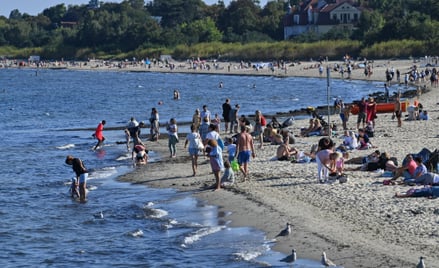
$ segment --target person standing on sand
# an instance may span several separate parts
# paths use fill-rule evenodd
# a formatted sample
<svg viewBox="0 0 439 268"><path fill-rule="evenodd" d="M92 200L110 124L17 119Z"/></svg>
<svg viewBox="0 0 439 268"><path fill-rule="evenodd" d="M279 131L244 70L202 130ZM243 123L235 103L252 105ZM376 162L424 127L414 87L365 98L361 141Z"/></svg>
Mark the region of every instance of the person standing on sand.
<svg viewBox="0 0 439 268"><path fill-rule="evenodd" d="M198 138L198 142L202 142L201 136L198 132L198 130L195 125L191 124L191 133L187 134L184 146L184 148L186 148L189 142L189 146L188 150L191 160L192 164L193 176L196 176L197 168L198 168L198 164L197 162L200 149L197 144L197 140Z"/></svg>
<svg viewBox="0 0 439 268"><path fill-rule="evenodd" d="M168 132L169 139L168 144L171 159L176 157L176 145L178 142L178 129L177 124L175 118L171 118L166 128Z"/></svg>
<svg viewBox="0 0 439 268"><path fill-rule="evenodd" d="M221 188L221 184L220 173L224 168L224 166L222 156L222 150L218 144L216 140L210 139L208 142L209 148L208 153L210 160L210 164L215 177L216 183L216 189L214 190L220 190Z"/></svg>
<svg viewBox="0 0 439 268"><path fill-rule="evenodd" d="M398 96L395 101L394 106L394 114L397 119L398 125L398 127L401 127L402 125L402 118L401 120L402 114L402 109L401 104L400 97Z"/></svg>
<svg viewBox="0 0 439 268"><path fill-rule="evenodd" d="M238 136L237 141L237 147L236 149L238 162L240 166L240 171L243 173L244 177L244 181L248 179L249 175L248 164L250 160L251 157L255 158L256 156L254 148L253 138L252 137L248 132L249 128L245 126L241 126L241 132Z"/></svg>
<svg viewBox="0 0 439 268"><path fill-rule="evenodd" d="M83 163L79 158L74 158L73 156L69 155L66 158L65 163L72 166L72 168L76 175L76 183L79 184L79 195L81 203L86 201L86 181L88 177L88 172Z"/></svg>
<svg viewBox="0 0 439 268"><path fill-rule="evenodd" d="M357 129L361 128L360 127L360 123L362 123L362 128L366 127L365 126L366 116L366 109L367 105L364 96L358 104L359 112L358 111L357 125Z"/></svg>
<svg viewBox="0 0 439 268"><path fill-rule="evenodd" d="M265 128L266 122L266 121L260 110L256 110L255 115L255 121L254 134L260 142L259 148L262 148L263 144L263 133Z"/></svg>
<svg viewBox="0 0 439 268"><path fill-rule="evenodd" d="M330 154L333 153L334 142L329 138L328 137L324 137L319 140L318 147L318 151L315 158L317 163L318 173L318 182L321 183L325 183L327 180L329 175L329 171L328 167L329 167L331 161L330 158Z"/></svg>
<svg viewBox="0 0 439 268"><path fill-rule="evenodd" d="M375 129L375 120L377 111L376 108L377 105L373 97L369 97L369 101L367 102L366 115L366 123L372 122L372 125Z"/></svg>
<svg viewBox="0 0 439 268"><path fill-rule="evenodd" d="M95 137L98 141L95 147L94 146L94 150L96 150L103 145L103 140L104 142L105 138L103 135L103 129L106 122L105 120L102 120L98 125L95 131L94 137L95 135Z"/></svg>
<svg viewBox="0 0 439 268"><path fill-rule="evenodd" d="M234 109L231 109L229 116L230 116L230 134L237 133L238 123L238 116L240 107L239 104L236 104Z"/></svg>
<svg viewBox="0 0 439 268"><path fill-rule="evenodd" d="M194 126L197 131L200 127L202 120L201 122L200 110L197 108L194 113L193 117L192 118L192 125L194 125Z"/></svg>
<svg viewBox="0 0 439 268"><path fill-rule="evenodd" d="M151 134L150 140L153 141L157 141L159 137L159 114L156 108L152 108L151 114L149 119L150 123L150 136Z"/></svg>
<svg viewBox="0 0 439 268"><path fill-rule="evenodd" d="M207 105L203 105L202 109L203 107L203 110L201 112L201 119L203 122L204 118L205 118L209 119L208 120L209 125L210 124L211 118L211 113L208 109Z"/></svg>
<svg viewBox="0 0 439 268"><path fill-rule="evenodd" d="M224 119L225 132L226 132L227 134L230 120L230 112L232 109L229 98L228 98L224 101L226 102L222 104L222 111L223 109L222 115Z"/></svg>
<svg viewBox="0 0 439 268"><path fill-rule="evenodd" d="M351 110L351 106L349 105L345 105L345 106L343 110L343 118L340 113L340 117L342 118L342 122L343 130L347 130L348 129L347 125L347 121L348 122Z"/></svg>

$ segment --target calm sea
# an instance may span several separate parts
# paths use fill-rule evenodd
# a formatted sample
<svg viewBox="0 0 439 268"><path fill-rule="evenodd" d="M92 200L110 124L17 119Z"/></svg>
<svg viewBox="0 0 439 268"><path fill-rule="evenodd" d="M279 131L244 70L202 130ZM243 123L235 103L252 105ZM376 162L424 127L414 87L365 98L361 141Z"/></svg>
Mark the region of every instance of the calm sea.
<svg viewBox="0 0 439 268"><path fill-rule="evenodd" d="M241 114L253 114L256 108L267 114L282 111L287 111L309 106L326 104L326 79L318 79L143 73L54 70L0 69L0 172L1 176L0 197L0 267L236 267L283 266L279 261L285 255L271 250L272 244L261 231L245 227L230 228L224 218L229 213L171 189L158 189L118 182L116 177L130 171L131 164L125 153L125 145L117 143L124 140L123 131L105 131L106 143L103 149L96 152L91 150L96 141L91 138L92 130L104 118L107 122L106 127L124 126L132 115L140 121L146 121L153 106L158 108L162 123L174 116L179 121L190 121L195 108L207 104L211 112L221 114L221 105L226 98L231 98L233 104L241 104ZM84 205L69 199L68 184L74 173L63 161L68 153L84 160L85 166L91 170L89 184L89 201ZM378 83L333 80L331 84L331 97L340 96L347 101L381 90ZM180 89L181 97L179 101L172 100L173 89ZM220 81L225 85L223 89L217 88Z"/></svg>

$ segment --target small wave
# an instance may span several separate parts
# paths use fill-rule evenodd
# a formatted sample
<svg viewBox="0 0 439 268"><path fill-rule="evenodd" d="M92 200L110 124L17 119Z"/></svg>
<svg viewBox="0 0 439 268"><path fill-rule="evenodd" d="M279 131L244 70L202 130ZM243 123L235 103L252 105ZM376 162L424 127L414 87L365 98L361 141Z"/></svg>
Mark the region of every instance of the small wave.
<svg viewBox="0 0 439 268"><path fill-rule="evenodd" d="M163 223L161 227L163 230L167 230L172 228L176 225L180 223L177 220L173 219L169 219L164 223Z"/></svg>
<svg viewBox="0 0 439 268"><path fill-rule="evenodd" d="M88 185L87 190L92 191L99 189L97 188L99 187L92 185L94 186L89 186Z"/></svg>
<svg viewBox="0 0 439 268"><path fill-rule="evenodd" d="M188 236L184 238L183 244L180 245L185 248L189 245L190 245L199 240L203 237L220 231L224 228L226 227L224 226L214 226L216 227L212 227L202 228L193 233Z"/></svg>
<svg viewBox="0 0 439 268"><path fill-rule="evenodd" d="M92 175L89 176L89 179L99 179L111 177L113 175L117 173L117 171L116 167L106 167L99 170L95 170Z"/></svg>
<svg viewBox="0 0 439 268"><path fill-rule="evenodd" d="M164 210L160 209L151 209L151 215L150 213L149 217L154 218L160 218L164 217L168 215L168 212Z"/></svg>
<svg viewBox="0 0 439 268"><path fill-rule="evenodd" d="M60 150L64 150L74 148L75 146L75 144L68 144L64 145L55 147Z"/></svg>
<svg viewBox="0 0 439 268"><path fill-rule="evenodd" d="M152 207L154 204L154 203L150 201L151 202L149 202L146 204L145 204L144 208L148 207Z"/></svg>
<svg viewBox="0 0 439 268"><path fill-rule="evenodd" d="M237 260L251 261L252 260L260 256L263 253L256 251L244 251L242 252L238 252L233 254Z"/></svg>
<svg viewBox="0 0 439 268"><path fill-rule="evenodd" d="M144 234L142 230L141 229L137 229L137 230L129 232L128 235L132 236L133 237L142 237Z"/></svg>
<svg viewBox="0 0 439 268"><path fill-rule="evenodd" d="M154 203L153 202L149 202L143 206L144 215L145 217L154 218L162 218L168 215L168 213L166 210L153 208Z"/></svg>
<svg viewBox="0 0 439 268"><path fill-rule="evenodd" d="M131 154L123 154L125 155L121 155L116 158L116 161L123 161L131 159Z"/></svg>

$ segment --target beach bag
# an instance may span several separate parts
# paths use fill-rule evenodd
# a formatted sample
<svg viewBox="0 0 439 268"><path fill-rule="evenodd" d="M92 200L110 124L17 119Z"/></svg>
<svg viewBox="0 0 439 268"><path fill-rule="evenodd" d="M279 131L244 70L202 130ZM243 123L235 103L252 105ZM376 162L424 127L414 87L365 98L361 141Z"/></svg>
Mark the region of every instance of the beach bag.
<svg viewBox="0 0 439 268"><path fill-rule="evenodd" d="M219 137L217 140L218 145L221 149L223 152L224 148L224 144L223 140Z"/></svg>
<svg viewBox="0 0 439 268"><path fill-rule="evenodd" d="M239 171L239 167L240 169L238 162L235 160L234 159L231 163L232 170L236 172Z"/></svg>
<svg viewBox="0 0 439 268"><path fill-rule="evenodd" d="M204 150L204 146L202 141L201 140L200 136L196 135L198 136L194 139L196 145L199 151L200 150Z"/></svg>

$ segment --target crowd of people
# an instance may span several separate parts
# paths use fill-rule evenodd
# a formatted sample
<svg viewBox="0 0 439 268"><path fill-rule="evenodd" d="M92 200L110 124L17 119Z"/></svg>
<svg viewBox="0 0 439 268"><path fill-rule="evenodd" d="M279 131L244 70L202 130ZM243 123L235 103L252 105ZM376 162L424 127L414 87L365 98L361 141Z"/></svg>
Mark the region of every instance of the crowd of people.
<svg viewBox="0 0 439 268"><path fill-rule="evenodd" d="M343 132L341 136L342 144L336 147L332 138L338 135L337 128L333 123L325 122L323 118L312 110L308 128L302 128L299 135L294 135L290 127L294 123L294 118L289 118L281 124L274 115L269 123L260 110L256 110L251 119L245 115L240 115L240 104L233 105L228 97L222 105L222 119L217 112L213 117L206 104L200 109L195 109L190 126L191 132L186 135L184 146L188 151L191 161L193 176L197 176L199 155L209 158L210 165L215 178L215 189L218 190L225 186L233 185L236 176L234 172L238 171L243 175L242 181L250 179L249 165L250 159L256 157L255 142L258 142L258 149L262 148L265 144L278 145L275 158L280 161L289 161L295 163L308 163L313 161L317 162L317 178L319 183L324 183L331 179L338 178L345 175L345 163L349 158L349 152L353 150L366 150L377 147L372 142L376 125L377 111L377 104L373 97L363 98L355 104L358 110L356 124L356 131L349 129L347 125L351 112L352 106L345 104L341 98L337 98L334 103L334 112L339 115ZM403 183L412 185L419 184L433 185L439 182L439 175L427 171L425 167L415 159L404 159L403 166L398 166L396 161L385 152L381 153L377 150L365 158L358 170L375 170L380 169L392 172L393 177L391 181L395 181L400 177L404 177ZM132 159L136 165L146 164L148 160L148 151L145 144L140 137L141 129L147 126L142 122L138 123L133 116L124 130L127 150L132 152ZM179 140L177 120L172 117L166 124L169 153L170 158L175 158L177 154L177 144ZM158 110L154 106L151 110L149 121L149 141L157 141L160 137L160 119ZM310 151L302 151L292 146L298 138L304 138L314 136L322 136L318 144L312 147ZM106 121L102 120L96 129L94 136L97 140L94 150L101 148L105 139L103 132ZM399 128L402 123L402 107L399 95L394 98L394 115L397 119ZM428 112L416 109L418 119L428 120ZM180 94L178 90L174 90L173 99L180 100ZM81 173L77 173L78 180L74 183L78 186ZM228 153L227 159L223 160L223 151ZM219 133L223 132L226 136L224 140ZM415 101L414 106L423 107ZM79 190L82 199L86 199L81 195L83 191ZM221 132L221 123L224 127ZM75 165L74 170L79 170Z"/></svg>

